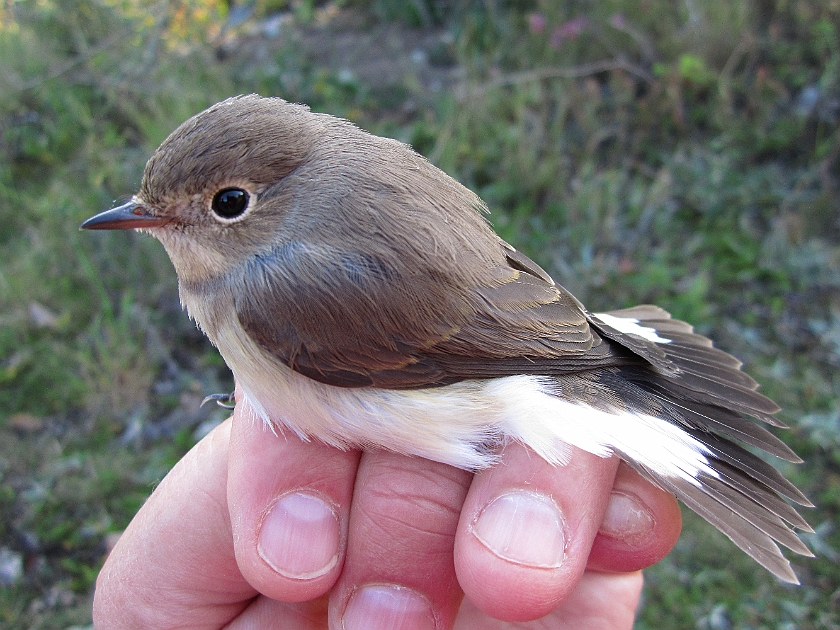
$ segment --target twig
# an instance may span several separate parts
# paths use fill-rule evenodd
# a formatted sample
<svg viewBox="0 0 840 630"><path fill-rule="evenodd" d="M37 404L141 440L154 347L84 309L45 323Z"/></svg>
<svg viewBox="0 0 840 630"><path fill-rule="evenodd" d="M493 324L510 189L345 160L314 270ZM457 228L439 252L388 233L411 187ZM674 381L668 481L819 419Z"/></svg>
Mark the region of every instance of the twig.
<svg viewBox="0 0 840 630"><path fill-rule="evenodd" d="M480 85L466 88L458 95L459 100L481 95L493 89L548 79L565 78L577 78L599 73L622 70L651 83L655 79L648 71L623 59L618 58L598 61L577 66L540 68L503 75Z"/></svg>
<svg viewBox="0 0 840 630"><path fill-rule="evenodd" d="M718 78L718 92L720 96L728 102L730 99L730 85L735 68L742 58L754 48L755 39L750 33L746 33L738 42L729 56Z"/></svg>

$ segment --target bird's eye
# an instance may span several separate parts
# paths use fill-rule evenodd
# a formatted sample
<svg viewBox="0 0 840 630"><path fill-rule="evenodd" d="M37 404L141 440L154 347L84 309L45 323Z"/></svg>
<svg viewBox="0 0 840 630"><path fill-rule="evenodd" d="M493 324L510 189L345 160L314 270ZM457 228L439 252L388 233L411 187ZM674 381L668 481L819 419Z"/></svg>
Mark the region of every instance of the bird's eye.
<svg viewBox="0 0 840 630"><path fill-rule="evenodd" d="M229 188L219 191L213 198L211 208L220 217L226 219L232 219L237 217L245 211L248 205L249 199L249 195L246 191L239 188Z"/></svg>

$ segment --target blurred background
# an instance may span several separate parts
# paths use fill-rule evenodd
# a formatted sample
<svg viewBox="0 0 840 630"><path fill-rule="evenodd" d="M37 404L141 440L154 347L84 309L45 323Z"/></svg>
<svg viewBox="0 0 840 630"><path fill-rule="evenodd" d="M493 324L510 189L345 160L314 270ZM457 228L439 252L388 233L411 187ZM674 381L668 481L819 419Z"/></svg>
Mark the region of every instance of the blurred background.
<svg viewBox="0 0 840 630"><path fill-rule="evenodd" d="M179 308L175 274L158 242L134 233L79 233L79 222L136 191L146 158L183 119L232 94L256 92L300 102L408 143L487 200L497 232L540 263L594 311L656 302L741 358L767 394L783 405L784 437L807 462L781 468L819 507L804 514L818 531L805 537L818 558L794 560L802 587L783 586L687 510L684 534L671 556L646 573L645 601L637 628L840 628L840 76L840 0L333 0L261 0L233 3L216 0L3 0L0 4L0 625L4 628L88 628L93 583L109 546L170 467L225 415L218 407L197 407L204 395L231 390L233 381L220 358Z"/></svg>

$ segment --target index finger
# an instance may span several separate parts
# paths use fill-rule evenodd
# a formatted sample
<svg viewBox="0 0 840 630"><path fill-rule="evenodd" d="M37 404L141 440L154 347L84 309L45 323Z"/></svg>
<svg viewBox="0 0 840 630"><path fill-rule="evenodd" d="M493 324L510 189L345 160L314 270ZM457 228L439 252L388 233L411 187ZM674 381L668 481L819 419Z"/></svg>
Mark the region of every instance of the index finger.
<svg viewBox="0 0 840 630"><path fill-rule="evenodd" d="M246 607L257 592L241 575L236 562L226 495L231 424L230 419L215 429L196 445L166 476L126 529L99 574L93 605L95 627L155 628L166 627L218 628L227 624Z"/></svg>

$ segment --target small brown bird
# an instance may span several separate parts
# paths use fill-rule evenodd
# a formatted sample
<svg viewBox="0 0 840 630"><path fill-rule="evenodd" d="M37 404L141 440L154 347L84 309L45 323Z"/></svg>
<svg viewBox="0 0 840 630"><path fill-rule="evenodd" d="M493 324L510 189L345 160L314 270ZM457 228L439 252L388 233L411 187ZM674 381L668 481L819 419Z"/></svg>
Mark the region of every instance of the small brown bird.
<svg viewBox="0 0 840 630"><path fill-rule="evenodd" d="M178 273L182 303L223 356L250 404L265 421L281 423L305 439L315 438L338 447L380 447L474 470L494 464L497 447L507 440L520 441L553 465L567 463L571 445L600 456L617 455L655 484L670 491L778 577L791 583L798 580L776 542L802 555L812 555L790 526L813 531L785 498L802 505L812 504L776 469L741 446L740 442L792 462L801 461L785 444L750 417L778 427L776 404L756 391L758 384L739 369L740 362L655 305L593 314L530 259L499 238L485 219L486 206L477 196L402 143L369 134L346 121L277 99L251 95L228 99L184 122L157 150L147 164L140 190L130 202L90 218L83 229L141 229L162 241Z"/></svg>

